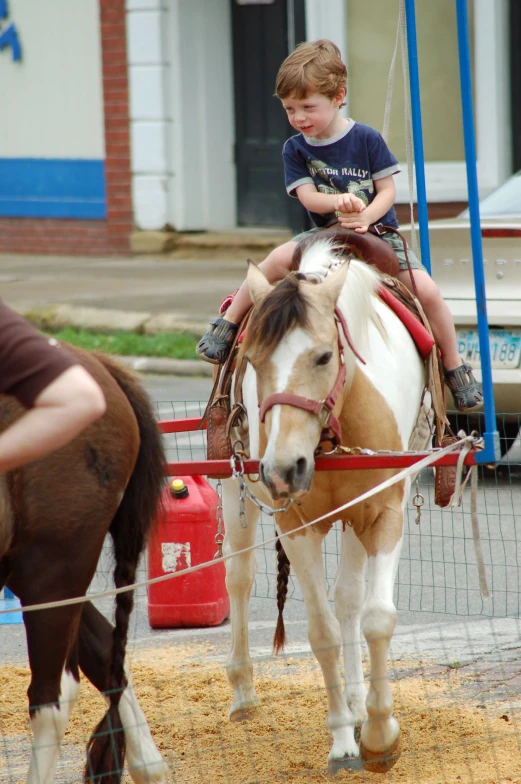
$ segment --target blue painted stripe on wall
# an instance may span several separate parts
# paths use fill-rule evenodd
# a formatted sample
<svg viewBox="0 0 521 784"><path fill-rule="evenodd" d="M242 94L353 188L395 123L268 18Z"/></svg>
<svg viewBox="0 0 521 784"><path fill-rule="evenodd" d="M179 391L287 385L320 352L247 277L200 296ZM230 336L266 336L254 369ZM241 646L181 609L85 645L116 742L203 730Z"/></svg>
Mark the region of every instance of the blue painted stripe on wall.
<svg viewBox="0 0 521 784"><path fill-rule="evenodd" d="M85 219L106 219L105 165L104 160L62 159L0 158L0 217L66 218Z"/></svg>

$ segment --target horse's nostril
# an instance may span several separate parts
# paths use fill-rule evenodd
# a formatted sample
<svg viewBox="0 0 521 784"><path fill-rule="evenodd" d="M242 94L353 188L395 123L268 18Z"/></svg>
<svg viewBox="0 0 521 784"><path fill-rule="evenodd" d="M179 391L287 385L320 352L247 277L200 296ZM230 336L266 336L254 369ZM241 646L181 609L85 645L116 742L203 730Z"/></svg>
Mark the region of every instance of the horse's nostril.
<svg viewBox="0 0 521 784"><path fill-rule="evenodd" d="M302 457L296 461L295 470L295 477L300 479L305 476L307 468L307 462L306 458Z"/></svg>

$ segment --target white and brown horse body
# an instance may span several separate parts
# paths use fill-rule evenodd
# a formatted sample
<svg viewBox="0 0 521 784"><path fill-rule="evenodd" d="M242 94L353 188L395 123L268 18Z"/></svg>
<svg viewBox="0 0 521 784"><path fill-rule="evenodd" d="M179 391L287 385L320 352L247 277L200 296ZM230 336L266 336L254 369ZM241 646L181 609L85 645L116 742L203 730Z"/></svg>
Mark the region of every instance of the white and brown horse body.
<svg viewBox="0 0 521 784"><path fill-rule="evenodd" d="M19 597L23 606L84 596L94 575L106 534L111 533L115 558L114 579L117 587L132 585L150 527L154 521L163 484L164 453L151 404L138 379L109 358L69 348L102 386L107 404L106 414L66 446L43 459L0 478L0 588L6 585ZM130 614L133 606L132 591L117 595L114 628L90 602L24 613L31 678L28 690L30 720L34 737L27 782L31 784L53 784L62 740L79 691L80 671L106 696L107 712L89 741L85 778L112 784L120 781L126 749L129 771L136 784L166 784L167 767L151 736L149 727L136 699L125 664L125 651ZM0 396L0 431L8 427L24 411L14 399Z"/></svg>
<svg viewBox="0 0 521 784"><path fill-rule="evenodd" d="M283 546L296 573L307 608L309 642L322 668L328 699L328 725L334 738L328 760L348 762L360 754L354 735L354 724L362 722L360 751L366 766L378 771L388 766L370 761L391 755L398 745L400 727L392 714L393 701L387 674L387 655L396 617L392 591L402 542L403 512L411 483L403 481L344 512L341 554L335 586L335 617L329 604L321 550L322 541L336 517L299 532L299 526L333 510L391 476L393 470L314 472L314 453L321 436L322 424L309 410L277 403L266 412L264 424L259 421L259 406L273 394L287 393L323 401L335 383L341 361L334 312L336 304L347 321L352 344L367 364L362 364L345 344L346 381L333 410L341 424L343 446L390 450L406 450L418 413L425 382L425 368L409 334L396 315L373 294L380 276L362 262L352 261L317 284L289 276L274 289L252 264L247 275L256 309L245 346L250 362L241 388L248 417L249 454L261 458L261 481L250 488L266 503L297 497L300 504L276 516L279 534L295 529L295 534L283 539ZM227 560L227 585L231 600L232 644L226 671L235 692L230 716L236 720L257 703L248 648L247 606L255 574L255 558L250 554ZM252 544L255 539L255 509L249 508L249 527L239 525L239 503L233 479L225 482L224 501L226 531L225 552L232 552ZM303 254L301 273L310 273L336 261L330 242L318 241ZM360 644L360 626L369 646L371 669L369 693L364 685ZM343 644L346 687L343 694L338 657Z"/></svg>

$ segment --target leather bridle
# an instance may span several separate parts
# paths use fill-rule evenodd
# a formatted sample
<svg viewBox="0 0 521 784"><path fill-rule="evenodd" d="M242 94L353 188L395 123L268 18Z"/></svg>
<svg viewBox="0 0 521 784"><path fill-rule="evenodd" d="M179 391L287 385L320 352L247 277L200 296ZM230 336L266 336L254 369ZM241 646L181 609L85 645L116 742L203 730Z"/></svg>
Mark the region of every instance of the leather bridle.
<svg viewBox="0 0 521 784"><path fill-rule="evenodd" d="M266 414L274 405L289 405L310 412L317 417L322 427L322 432L320 441L329 440L335 445L342 445L342 434L340 422L333 412L340 392L344 385L346 377L346 369L343 344L340 335L341 327L347 343L354 354L363 364L367 364L354 347L345 318L337 306L334 313L337 330L337 340L339 355L339 368L336 379L331 390L324 400L318 401L305 397L286 392L270 394L263 402L260 408L260 421L264 423Z"/></svg>

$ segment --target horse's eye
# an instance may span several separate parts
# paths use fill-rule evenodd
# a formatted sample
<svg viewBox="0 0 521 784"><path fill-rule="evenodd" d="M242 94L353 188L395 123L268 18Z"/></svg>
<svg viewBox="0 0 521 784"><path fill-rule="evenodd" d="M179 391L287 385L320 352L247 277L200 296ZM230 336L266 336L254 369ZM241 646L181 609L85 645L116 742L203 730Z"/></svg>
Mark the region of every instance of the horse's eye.
<svg viewBox="0 0 521 784"><path fill-rule="evenodd" d="M329 351L322 354L317 358L316 363L317 366L322 366L327 365L330 361L332 357L332 353L333 352Z"/></svg>

